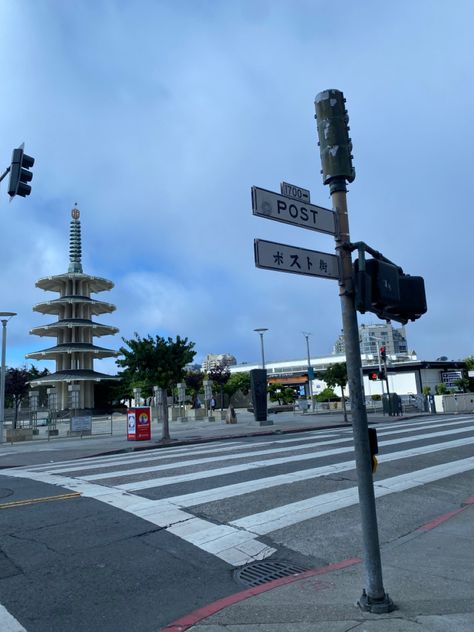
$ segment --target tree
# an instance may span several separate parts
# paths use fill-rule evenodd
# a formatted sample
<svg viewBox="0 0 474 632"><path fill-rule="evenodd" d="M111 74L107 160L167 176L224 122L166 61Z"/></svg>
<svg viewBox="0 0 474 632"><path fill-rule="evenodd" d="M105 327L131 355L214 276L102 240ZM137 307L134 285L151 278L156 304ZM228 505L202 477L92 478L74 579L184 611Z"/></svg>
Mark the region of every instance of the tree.
<svg viewBox="0 0 474 632"><path fill-rule="evenodd" d="M290 387L285 387L280 384L271 383L268 387L268 391L271 402L278 402L279 405L286 404L292 404L296 398L296 393L294 389Z"/></svg>
<svg viewBox="0 0 474 632"><path fill-rule="evenodd" d="M224 388L226 393L229 397L229 401L239 390L246 396L250 391L250 372L238 372L236 373L232 373Z"/></svg>
<svg viewBox="0 0 474 632"><path fill-rule="evenodd" d="M336 394L332 388L326 387L328 388L323 389L317 396L316 394L316 399L318 402L322 402L339 401L340 399Z"/></svg>
<svg viewBox="0 0 474 632"><path fill-rule="evenodd" d="M208 371L208 376L211 381L215 384L219 386L220 394L220 401L221 413L223 409L223 402L224 388L226 384L229 380L231 375L230 372L225 363L223 363L213 368Z"/></svg>
<svg viewBox="0 0 474 632"><path fill-rule="evenodd" d="M23 399L27 396L29 389L30 372L25 367L20 369L16 368L9 368L6 373L5 380L5 397L10 400L14 411L13 428L16 430L18 418L18 412Z"/></svg>
<svg viewBox="0 0 474 632"><path fill-rule="evenodd" d="M333 388L337 386L341 388L344 417L344 421L348 423L347 413L344 390L348 380L346 363L336 363L331 365L322 373L317 376L324 381L328 387Z"/></svg>
<svg viewBox="0 0 474 632"><path fill-rule="evenodd" d="M445 383L440 383L435 386L435 393L438 395L442 395L447 394L448 390Z"/></svg>
<svg viewBox="0 0 474 632"><path fill-rule="evenodd" d="M167 396L173 385L183 380L185 373L185 366L191 362L195 355L193 342L188 342L188 339L177 336L175 340L169 337L166 339L157 335L154 339L151 335L141 338L136 332L131 340L123 339L128 348L122 346L119 351L122 357L116 360L117 365L125 369L122 375L131 388L139 387L152 393L152 386L158 386L162 393L163 421L163 430L162 441L170 440L169 430Z"/></svg>
<svg viewBox="0 0 474 632"><path fill-rule="evenodd" d="M193 404L192 405L193 408L197 408L198 404L198 395L202 388L203 383L204 375L201 371L190 371L184 376L184 380L187 388L190 392Z"/></svg>

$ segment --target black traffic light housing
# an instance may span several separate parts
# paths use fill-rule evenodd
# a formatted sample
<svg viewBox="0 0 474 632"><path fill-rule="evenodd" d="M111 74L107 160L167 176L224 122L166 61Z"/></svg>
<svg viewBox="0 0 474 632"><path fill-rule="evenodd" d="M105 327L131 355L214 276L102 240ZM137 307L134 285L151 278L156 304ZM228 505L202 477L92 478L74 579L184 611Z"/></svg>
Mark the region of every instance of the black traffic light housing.
<svg viewBox="0 0 474 632"><path fill-rule="evenodd" d="M352 162L352 142L349 136L349 119L345 104L345 99L342 91L331 89L319 93L315 99L315 107L322 167L323 183L328 185L334 180L343 178L351 183L355 178L355 172Z"/></svg>
<svg viewBox="0 0 474 632"><path fill-rule="evenodd" d="M427 310L425 287L423 278L418 276L411 276L404 273L402 269L379 255L371 259L365 260L364 254L359 247L359 252L363 256L355 260L353 277L355 308L362 313L369 312L375 313L379 318L386 320L395 320L405 325L409 320L414 321L422 316Z"/></svg>
<svg viewBox="0 0 474 632"><path fill-rule="evenodd" d="M378 371L371 371L368 376L368 379L371 381L376 381L379 379L379 375Z"/></svg>
<svg viewBox="0 0 474 632"><path fill-rule="evenodd" d="M11 198L17 195L25 197L31 194L31 186L27 183L31 181L33 177L32 172L28 170L34 165L35 159L24 153L23 146L22 146L13 150L8 191Z"/></svg>

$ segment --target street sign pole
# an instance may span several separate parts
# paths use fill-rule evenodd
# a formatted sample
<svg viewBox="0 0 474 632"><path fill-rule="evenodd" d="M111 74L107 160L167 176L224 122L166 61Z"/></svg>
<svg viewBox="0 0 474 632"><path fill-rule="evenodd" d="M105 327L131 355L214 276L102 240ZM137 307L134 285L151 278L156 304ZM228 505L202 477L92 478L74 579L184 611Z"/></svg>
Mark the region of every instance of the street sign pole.
<svg viewBox="0 0 474 632"><path fill-rule="evenodd" d="M336 90L327 90L317 95L315 102L324 184L329 184L333 207L336 217L336 250L339 254L340 268L340 295L348 380L351 397L351 406L354 442L363 542L364 558L367 586L358 602L361 609L378 614L391 612L395 607L383 586L381 560L372 472L372 462L370 450L367 417L362 379L362 368L357 317L355 306L352 276L353 271L350 245L346 180L351 182L355 177L350 154L352 147L347 130L347 114L344 107L344 98L341 92Z"/></svg>

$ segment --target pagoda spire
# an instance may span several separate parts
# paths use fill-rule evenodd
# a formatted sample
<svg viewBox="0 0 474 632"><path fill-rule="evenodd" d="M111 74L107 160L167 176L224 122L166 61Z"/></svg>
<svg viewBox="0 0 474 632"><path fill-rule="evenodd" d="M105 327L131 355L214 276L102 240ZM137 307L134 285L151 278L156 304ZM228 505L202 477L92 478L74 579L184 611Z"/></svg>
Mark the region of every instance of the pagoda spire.
<svg viewBox="0 0 474 632"><path fill-rule="evenodd" d="M72 219L70 223L70 243L69 247L70 261L68 269L68 273L83 273L83 270L81 260L81 227L79 219L80 215L79 209L75 206L71 212Z"/></svg>

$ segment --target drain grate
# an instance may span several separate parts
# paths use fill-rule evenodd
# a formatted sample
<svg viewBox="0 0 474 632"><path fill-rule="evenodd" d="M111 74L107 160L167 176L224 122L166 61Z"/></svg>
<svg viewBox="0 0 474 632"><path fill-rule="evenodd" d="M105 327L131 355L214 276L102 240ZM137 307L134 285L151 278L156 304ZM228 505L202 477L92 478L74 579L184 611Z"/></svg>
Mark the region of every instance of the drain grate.
<svg viewBox="0 0 474 632"><path fill-rule="evenodd" d="M235 572L235 579L242 584L249 587L255 587L274 580L302 573L310 569L293 563L280 560L282 561L264 561L251 563L240 569Z"/></svg>

